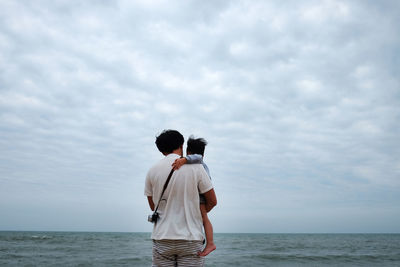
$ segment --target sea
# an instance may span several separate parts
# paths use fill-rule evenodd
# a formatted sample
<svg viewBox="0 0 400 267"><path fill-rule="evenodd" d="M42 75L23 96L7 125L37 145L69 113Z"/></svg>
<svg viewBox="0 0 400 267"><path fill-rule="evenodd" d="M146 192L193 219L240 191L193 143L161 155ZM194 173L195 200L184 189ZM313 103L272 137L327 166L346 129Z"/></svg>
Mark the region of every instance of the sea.
<svg viewBox="0 0 400 267"><path fill-rule="evenodd" d="M213 238L218 248L207 257L205 266L247 266L380 266L400 266L400 234L240 234L216 233ZM32 232L2 231L0 235L0 266L151 266L152 256L152 242L150 238L150 233L116 233L94 232Z"/></svg>

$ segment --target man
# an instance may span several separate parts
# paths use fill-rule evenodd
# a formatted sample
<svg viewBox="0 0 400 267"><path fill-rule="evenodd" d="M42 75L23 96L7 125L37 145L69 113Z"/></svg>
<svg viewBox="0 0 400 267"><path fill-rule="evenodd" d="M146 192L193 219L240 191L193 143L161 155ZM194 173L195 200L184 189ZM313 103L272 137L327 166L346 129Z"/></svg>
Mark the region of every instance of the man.
<svg viewBox="0 0 400 267"><path fill-rule="evenodd" d="M187 164L174 172L159 204L158 211L160 216L154 226L151 238L153 239L153 266L204 266L204 258L197 255L202 249L204 237L202 230L202 218L199 206L199 194L204 194L206 201L206 210L209 211L217 204L216 196L211 181L201 164ZM172 130L164 130L156 139L156 145L159 150L165 157L154 165L148 172L145 185L145 195L147 196L150 209L154 210L158 203L165 183L175 160L183 156L183 148L184 138L178 131Z"/></svg>

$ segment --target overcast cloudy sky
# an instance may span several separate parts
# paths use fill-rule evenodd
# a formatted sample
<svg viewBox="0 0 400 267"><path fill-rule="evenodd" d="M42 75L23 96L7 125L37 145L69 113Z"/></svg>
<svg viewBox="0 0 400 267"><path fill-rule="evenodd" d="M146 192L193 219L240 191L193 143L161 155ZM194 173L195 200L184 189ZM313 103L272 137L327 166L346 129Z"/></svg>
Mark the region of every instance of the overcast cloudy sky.
<svg viewBox="0 0 400 267"><path fill-rule="evenodd" d="M144 182L147 171L162 156L154 146L155 136L165 128L178 129L187 139L191 134L208 139L205 160L209 166L219 204L209 215L217 232L400 232L400 1L148 1L28 1L0 0L0 230L151 231L152 225L145 220L150 212L144 193Z"/></svg>

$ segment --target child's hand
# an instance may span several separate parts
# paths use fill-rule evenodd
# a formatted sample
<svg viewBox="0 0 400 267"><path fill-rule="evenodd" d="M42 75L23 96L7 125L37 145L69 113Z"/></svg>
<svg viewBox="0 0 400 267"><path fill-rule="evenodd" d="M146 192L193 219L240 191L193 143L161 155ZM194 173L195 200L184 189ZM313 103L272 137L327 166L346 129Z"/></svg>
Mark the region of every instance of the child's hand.
<svg viewBox="0 0 400 267"><path fill-rule="evenodd" d="M187 163L187 159L184 157L182 158L176 159L174 163L173 162L172 166L174 170L178 170L181 166Z"/></svg>

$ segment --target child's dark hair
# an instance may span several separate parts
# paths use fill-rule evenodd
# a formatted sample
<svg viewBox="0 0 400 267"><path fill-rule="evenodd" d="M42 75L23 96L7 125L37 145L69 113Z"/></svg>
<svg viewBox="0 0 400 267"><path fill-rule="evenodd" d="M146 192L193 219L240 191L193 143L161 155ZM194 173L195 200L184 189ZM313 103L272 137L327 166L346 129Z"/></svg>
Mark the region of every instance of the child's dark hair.
<svg viewBox="0 0 400 267"><path fill-rule="evenodd" d="M203 156L204 156L204 154L205 146L207 145L207 141L205 139L201 138L199 138L195 139L193 135L191 136L190 136L187 142L187 152L191 153L192 154L199 154Z"/></svg>
<svg viewBox="0 0 400 267"><path fill-rule="evenodd" d="M156 137L156 141L155 142L158 149L161 153L166 154L172 153L175 150L182 146L184 142L184 137L178 131L174 130L164 130L160 135Z"/></svg>

